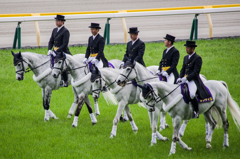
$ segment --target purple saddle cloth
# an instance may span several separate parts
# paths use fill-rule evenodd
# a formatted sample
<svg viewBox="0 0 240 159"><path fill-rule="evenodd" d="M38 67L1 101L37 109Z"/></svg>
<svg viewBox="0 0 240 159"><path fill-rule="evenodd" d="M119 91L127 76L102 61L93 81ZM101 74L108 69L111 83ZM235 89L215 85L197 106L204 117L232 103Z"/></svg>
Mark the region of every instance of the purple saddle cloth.
<svg viewBox="0 0 240 159"><path fill-rule="evenodd" d="M181 93L183 96L184 101L188 104L189 104L190 100L189 90L185 91L187 90L184 91L184 89L188 89L188 87L186 88L184 88L184 84L181 84ZM198 103L202 103L214 101L211 93L209 89L205 86L208 91L210 95L210 97L209 98L201 99L197 98L198 102ZM185 94L186 93L188 94Z"/></svg>

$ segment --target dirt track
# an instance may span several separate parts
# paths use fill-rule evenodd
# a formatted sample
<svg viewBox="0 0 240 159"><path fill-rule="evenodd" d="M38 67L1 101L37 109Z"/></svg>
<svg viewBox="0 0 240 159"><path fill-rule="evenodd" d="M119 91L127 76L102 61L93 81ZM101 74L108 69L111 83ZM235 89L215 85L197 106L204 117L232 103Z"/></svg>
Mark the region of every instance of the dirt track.
<svg viewBox="0 0 240 159"><path fill-rule="evenodd" d="M162 8L175 7L194 6L228 4L236 4L240 3L240 0L230 0L227 2L223 0L176 0L165 1L161 0L137 0L129 2L128 0L106 0L96 1L90 0L86 1L74 0L53 0L50 2L47 0L0 0L0 14L17 13L33 13L56 12L92 11L109 10L145 9L146 8ZM144 42L162 40L163 36L167 33L175 35L177 39L185 39L189 38L192 20L194 15L180 15L176 16L141 17L135 18L126 18L127 28L137 26L140 31L139 36ZM236 12L234 13L221 13L211 14L213 25L213 37L240 36L240 12ZM65 25L70 31L70 44L83 44L87 43L88 37L91 35L88 27L91 22L98 22L104 28L106 22L106 19L90 19L86 20L70 20L66 21ZM17 23L0 23L0 48L11 47L13 43L14 34ZM33 22L26 22L21 24L22 34L22 46L37 46L36 34L34 24ZM110 39L110 43L123 43L123 31L121 19L111 19L110 22L111 26ZM41 46L47 46L52 30L55 26L54 18L53 21L40 21L39 24L41 36ZM209 38L209 32L206 15L201 15L198 17L199 25L198 23L199 29L198 33L199 38ZM103 28L99 33L103 35Z"/></svg>

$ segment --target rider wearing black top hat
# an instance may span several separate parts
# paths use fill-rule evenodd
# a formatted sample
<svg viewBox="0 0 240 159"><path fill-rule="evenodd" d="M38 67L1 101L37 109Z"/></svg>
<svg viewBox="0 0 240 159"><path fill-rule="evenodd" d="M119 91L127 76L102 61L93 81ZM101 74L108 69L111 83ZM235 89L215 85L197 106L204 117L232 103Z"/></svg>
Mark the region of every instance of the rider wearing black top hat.
<svg viewBox="0 0 240 159"><path fill-rule="evenodd" d="M127 43L127 45L126 54L124 55L123 62L122 64L128 60L129 59L130 59L134 60L138 62L144 66L145 66L145 64L143 60L143 57L145 49L145 43L138 38L138 34L139 32L137 27L131 27L133 28L129 28L129 32L128 33L130 34L130 38L133 39Z"/></svg>
<svg viewBox="0 0 240 159"><path fill-rule="evenodd" d="M180 77L177 81L177 83L185 83L188 85L190 98L191 98L190 102L192 103L193 107L194 113L192 117L194 118L198 118L199 117L198 106L198 101L196 97L196 93L198 97L198 98L203 99L208 98L211 96L207 90L205 86L200 78L199 74L200 74L202 63L202 59L197 53L196 55L195 49L197 46L195 43L195 41L186 41L186 44L183 46L186 46L186 51L188 55L185 56L184 59L182 68L180 72Z"/></svg>
<svg viewBox="0 0 240 159"><path fill-rule="evenodd" d="M173 84L174 83L175 83L179 76L179 74L176 67L177 67L180 55L179 56L179 51L175 48L173 44L175 41L175 37L171 35L167 34L165 35L167 36L163 38L165 39L164 44L168 48L163 51L162 60L160 61L158 70L156 74L160 75L166 78L166 81Z"/></svg>
<svg viewBox="0 0 240 159"><path fill-rule="evenodd" d="M52 54L53 56L57 55L52 51L52 47L55 52L63 52L67 54L71 54L68 47L69 40L70 34L68 30L64 25L65 20L65 16L61 15L58 15L55 17L56 21L56 25L57 27L53 29L48 45L48 55ZM67 71L63 71L61 75L61 77L62 81L61 81L60 85L66 87L68 86L68 75Z"/></svg>
<svg viewBox="0 0 240 159"><path fill-rule="evenodd" d="M108 67L108 60L105 58L103 50L104 50L105 42L104 38L99 34L99 29L101 29L101 28L98 23L91 23L91 26L88 27L92 29L91 30L92 36L89 37L88 42L88 46L86 50L85 58L83 61L83 63L88 64L86 63L91 62L93 65L94 63L96 67L100 68L104 67Z"/></svg>

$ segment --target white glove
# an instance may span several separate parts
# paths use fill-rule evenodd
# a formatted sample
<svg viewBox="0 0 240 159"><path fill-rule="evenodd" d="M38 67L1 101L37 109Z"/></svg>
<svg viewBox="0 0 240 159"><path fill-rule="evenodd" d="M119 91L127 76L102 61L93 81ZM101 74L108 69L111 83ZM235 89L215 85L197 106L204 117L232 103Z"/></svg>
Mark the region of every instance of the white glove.
<svg viewBox="0 0 240 159"><path fill-rule="evenodd" d="M184 77L180 79L179 84L187 83L185 82L187 81L186 77ZM177 82L178 84L178 81Z"/></svg>
<svg viewBox="0 0 240 159"><path fill-rule="evenodd" d="M178 78L176 82L177 84L180 83L181 83L181 78Z"/></svg>
<svg viewBox="0 0 240 159"><path fill-rule="evenodd" d="M163 76L168 77L169 76L167 72L163 72L162 75Z"/></svg>
<svg viewBox="0 0 240 159"><path fill-rule="evenodd" d="M125 62L121 62L120 67L121 68L124 66Z"/></svg>
<svg viewBox="0 0 240 159"><path fill-rule="evenodd" d="M161 71L159 70L158 70L155 75L161 76L159 75L161 75Z"/></svg>
<svg viewBox="0 0 240 159"><path fill-rule="evenodd" d="M94 63L95 65L100 61L96 59L94 59L91 61L93 65Z"/></svg>
<svg viewBox="0 0 240 159"><path fill-rule="evenodd" d="M54 51L50 50L48 51L48 55L53 55L55 58L56 55Z"/></svg>
<svg viewBox="0 0 240 159"><path fill-rule="evenodd" d="M84 57L83 63L86 64L87 64L87 60L89 59L85 58Z"/></svg>

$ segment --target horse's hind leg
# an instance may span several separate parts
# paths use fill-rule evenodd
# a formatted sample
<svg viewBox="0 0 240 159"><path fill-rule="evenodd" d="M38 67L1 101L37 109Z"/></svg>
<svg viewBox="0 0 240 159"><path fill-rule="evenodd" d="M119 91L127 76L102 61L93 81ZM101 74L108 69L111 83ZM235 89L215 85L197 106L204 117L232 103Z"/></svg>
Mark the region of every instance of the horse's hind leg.
<svg viewBox="0 0 240 159"><path fill-rule="evenodd" d="M220 115L222 119L224 132L224 137L223 148L229 147L228 134L229 123L227 118L226 109L227 108L223 109L220 111L219 112ZM226 107L226 104L225 105Z"/></svg>
<svg viewBox="0 0 240 159"><path fill-rule="evenodd" d="M132 128L133 131L136 132L138 131L138 128L135 123L133 119L132 115L130 111L130 109L128 105L125 106L125 111L123 111L127 114L129 121L130 119L130 124Z"/></svg>
<svg viewBox="0 0 240 159"><path fill-rule="evenodd" d="M78 102L78 96L76 90L75 91L74 87L72 87L74 95L74 101L69 111L67 118L71 118L71 117L73 114L77 106Z"/></svg>
<svg viewBox="0 0 240 159"><path fill-rule="evenodd" d="M212 136L212 135L217 124L217 123L213 117L212 117L210 109L203 114L204 116L204 118L207 124L208 122L209 124L208 133L206 137L206 143L207 141L206 148L210 149L211 147L212 149L210 142L211 144Z"/></svg>
<svg viewBox="0 0 240 159"><path fill-rule="evenodd" d="M86 105L88 109L92 123L93 125L97 123L97 119L96 119L92 109L90 100L89 99L88 95L86 95L85 102Z"/></svg>

